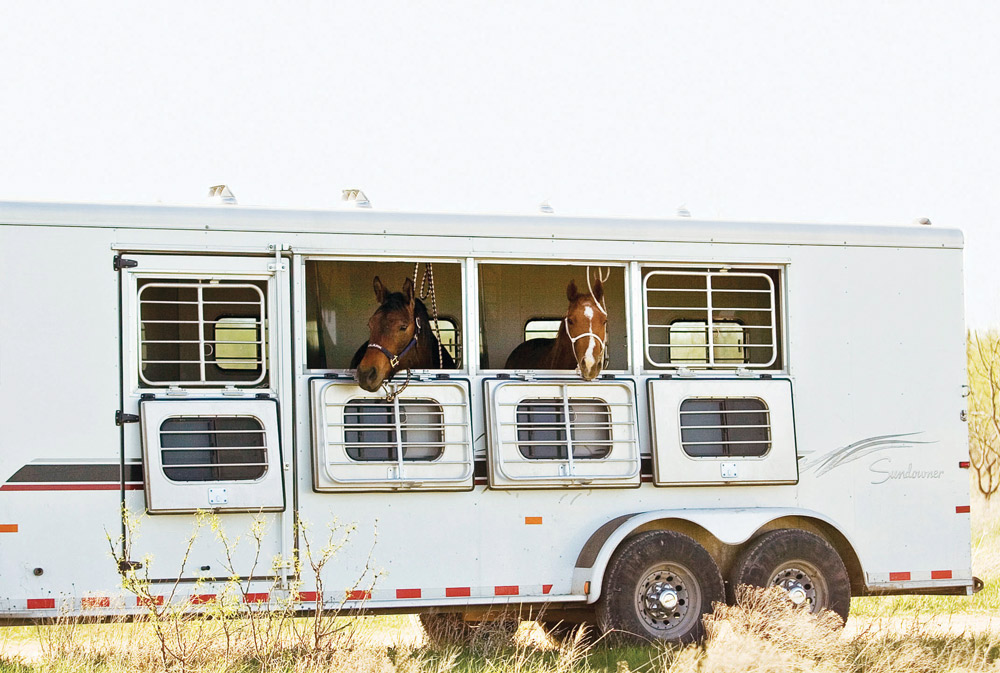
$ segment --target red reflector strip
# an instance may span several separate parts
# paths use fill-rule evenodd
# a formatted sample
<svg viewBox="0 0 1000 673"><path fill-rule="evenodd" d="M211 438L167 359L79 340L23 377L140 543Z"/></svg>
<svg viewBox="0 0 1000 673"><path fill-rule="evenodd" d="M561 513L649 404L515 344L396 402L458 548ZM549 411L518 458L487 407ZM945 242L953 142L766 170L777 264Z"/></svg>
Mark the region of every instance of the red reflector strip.
<svg viewBox="0 0 1000 673"><path fill-rule="evenodd" d="M296 596L296 600L301 602L306 601L314 602L318 600L320 596L319 592L311 591L306 591L304 592L297 592Z"/></svg>
<svg viewBox="0 0 1000 673"><path fill-rule="evenodd" d="M18 524L0 524L0 533L18 533Z"/></svg>
<svg viewBox="0 0 1000 673"><path fill-rule="evenodd" d="M964 506L957 506L956 509L956 513L970 513L971 507L972 506L966 505Z"/></svg>
<svg viewBox="0 0 1000 673"><path fill-rule="evenodd" d="M959 467L965 469L971 468L970 467L970 461L960 461L959 463Z"/></svg>
<svg viewBox="0 0 1000 673"><path fill-rule="evenodd" d="M543 585L543 594L549 594L553 586L552 584L546 584L548 585Z"/></svg>
<svg viewBox="0 0 1000 673"><path fill-rule="evenodd" d="M467 597L471 596L471 587L450 587L445 589L445 593L446 597Z"/></svg>
<svg viewBox="0 0 1000 673"><path fill-rule="evenodd" d="M347 592L347 600L371 600L371 591L367 590L352 590Z"/></svg>
<svg viewBox="0 0 1000 673"><path fill-rule="evenodd" d="M931 571L931 579L952 579L952 571L948 570L940 570L936 571Z"/></svg>
<svg viewBox="0 0 1000 673"><path fill-rule="evenodd" d="M516 585L512 586L495 586L495 596L512 595L519 595L519 587Z"/></svg>
<svg viewBox="0 0 1000 673"><path fill-rule="evenodd" d="M150 606L155 605L159 606L164 604L164 596L150 596L146 597L140 596L136 598L136 606Z"/></svg>
<svg viewBox="0 0 1000 673"><path fill-rule="evenodd" d="M27 599L27 609L51 609L55 607L55 600L50 598L48 599Z"/></svg>
<svg viewBox="0 0 1000 673"><path fill-rule="evenodd" d="M116 483L95 483L91 484L81 483L49 484L12 484L8 483L0 486L0 490L5 491L115 491L120 490L120 485ZM139 486L136 488L143 488Z"/></svg>
<svg viewBox="0 0 1000 673"><path fill-rule="evenodd" d="M396 589L396 599L406 599L421 598L421 589Z"/></svg>
<svg viewBox="0 0 1000 673"><path fill-rule="evenodd" d="M890 581L909 581L911 576L911 572L890 572L889 577Z"/></svg>
<svg viewBox="0 0 1000 673"><path fill-rule="evenodd" d="M110 597L85 597L81 599L81 606L83 609L104 608L110 607Z"/></svg>
<svg viewBox="0 0 1000 673"><path fill-rule="evenodd" d="M190 600L191 604L195 605L208 603L216 600L216 594L203 594L201 595L194 595L190 596Z"/></svg>
<svg viewBox="0 0 1000 673"><path fill-rule="evenodd" d="M248 593L244 595L244 603L267 603L269 600L269 593Z"/></svg>

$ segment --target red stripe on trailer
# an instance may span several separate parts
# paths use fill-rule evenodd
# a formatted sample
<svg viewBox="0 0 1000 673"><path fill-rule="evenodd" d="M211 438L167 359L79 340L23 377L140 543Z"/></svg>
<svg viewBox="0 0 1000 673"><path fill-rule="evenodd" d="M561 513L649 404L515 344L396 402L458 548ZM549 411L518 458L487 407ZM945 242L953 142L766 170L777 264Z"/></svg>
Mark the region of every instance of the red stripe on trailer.
<svg viewBox="0 0 1000 673"><path fill-rule="evenodd" d="M55 606L55 600L51 598L45 599L27 599L27 609L53 609Z"/></svg>
<svg viewBox="0 0 1000 673"><path fill-rule="evenodd" d="M81 600L81 609L106 608L110 607L110 597L83 597Z"/></svg>
<svg viewBox="0 0 1000 673"><path fill-rule="evenodd" d="M269 593L249 593L245 594L243 599L244 603L267 603L269 600Z"/></svg>
<svg viewBox="0 0 1000 673"><path fill-rule="evenodd" d="M0 533L18 533L18 524L0 524Z"/></svg>
<svg viewBox="0 0 1000 673"><path fill-rule="evenodd" d="M519 587L515 585L513 586L495 586L495 596L512 595L519 595Z"/></svg>
<svg viewBox="0 0 1000 673"><path fill-rule="evenodd" d="M371 591L367 590L352 590L347 592L347 600L370 600L372 596L371 595Z"/></svg>
<svg viewBox="0 0 1000 673"><path fill-rule="evenodd" d="M553 586L552 584L543 585L543 594L549 594Z"/></svg>
<svg viewBox="0 0 1000 673"><path fill-rule="evenodd" d="M314 602L321 599L320 593L315 591L301 591L296 593L296 601L301 602L306 601Z"/></svg>
<svg viewBox="0 0 1000 673"><path fill-rule="evenodd" d="M163 605L165 601L165 596L138 596L136 599L136 605L141 607L144 606Z"/></svg>
<svg viewBox="0 0 1000 673"><path fill-rule="evenodd" d="M911 572L890 572L889 577L890 581L909 581L911 577Z"/></svg>
<svg viewBox="0 0 1000 673"><path fill-rule="evenodd" d="M201 594L199 595L191 595L190 600L191 604L195 605L209 603L215 601L218 595L212 594Z"/></svg>
<svg viewBox="0 0 1000 673"><path fill-rule="evenodd" d="M396 599L406 599L421 598L421 589L396 589Z"/></svg>
<svg viewBox="0 0 1000 673"><path fill-rule="evenodd" d="M445 589L446 597L471 597L471 587L450 587Z"/></svg>
<svg viewBox="0 0 1000 673"><path fill-rule="evenodd" d="M931 572L931 579L952 579L952 570L938 570Z"/></svg>
<svg viewBox="0 0 1000 673"><path fill-rule="evenodd" d="M970 461L960 461L959 463L959 467L965 469L971 468L970 467Z"/></svg>
<svg viewBox="0 0 1000 673"><path fill-rule="evenodd" d="M970 513L971 509L972 508L968 505L963 505L965 506L957 506L956 509L956 513Z"/></svg>

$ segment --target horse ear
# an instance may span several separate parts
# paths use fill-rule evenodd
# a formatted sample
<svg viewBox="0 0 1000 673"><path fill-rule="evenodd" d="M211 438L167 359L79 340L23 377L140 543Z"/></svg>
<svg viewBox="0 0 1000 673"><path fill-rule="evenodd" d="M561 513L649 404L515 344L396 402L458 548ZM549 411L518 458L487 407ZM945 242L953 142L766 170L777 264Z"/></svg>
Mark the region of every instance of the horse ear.
<svg viewBox="0 0 1000 673"><path fill-rule="evenodd" d="M579 294L577 288L575 284L575 280L571 280L567 288L567 297L570 302L575 300Z"/></svg>
<svg viewBox="0 0 1000 673"><path fill-rule="evenodd" d="M402 292L407 302L413 304L413 282L411 278L407 277L404 281L403 285Z"/></svg>
<svg viewBox="0 0 1000 673"><path fill-rule="evenodd" d="M604 290L602 281L598 278L591 288L594 299L598 302L602 302L604 295Z"/></svg>
<svg viewBox="0 0 1000 673"><path fill-rule="evenodd" d="M386 294L386 289L380 280L379 276L375 276L373 282L373 287L377 301L380 304L384 303L384 301Z"/></svg>

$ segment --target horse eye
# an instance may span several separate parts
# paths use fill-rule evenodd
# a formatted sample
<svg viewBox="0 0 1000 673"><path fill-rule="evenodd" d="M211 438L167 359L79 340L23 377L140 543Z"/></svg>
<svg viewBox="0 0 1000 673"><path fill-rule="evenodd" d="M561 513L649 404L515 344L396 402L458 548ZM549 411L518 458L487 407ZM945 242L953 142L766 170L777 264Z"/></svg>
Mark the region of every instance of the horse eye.
<svg viewBox="0 0 1000 673"><path fill-rule="evenodd" d="M572 326L575 324L575 320L571 318L568 319L568 323L571 327Z"/></svg>
<svg viewBox="0 0 1000 673"><path fill-rule="evenodd" d="M401 332L406 331L406 330L408 326L407 324L403 324L399 326L399 331Z"/></svg>

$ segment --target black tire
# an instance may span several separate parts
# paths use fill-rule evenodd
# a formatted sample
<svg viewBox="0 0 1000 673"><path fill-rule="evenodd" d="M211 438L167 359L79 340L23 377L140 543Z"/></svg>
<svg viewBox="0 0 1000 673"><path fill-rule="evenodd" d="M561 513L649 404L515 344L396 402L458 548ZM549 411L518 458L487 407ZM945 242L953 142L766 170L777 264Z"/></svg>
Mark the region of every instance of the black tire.
<svg viewBox="0 0 1000 673"><path fill-rule="evenodd" d="M613 555L604 576L602 596L597 606L598 623L603 631L617 639L640 643L656 640L678 643L697 641L704 637L703 615L713 612L713 603L724 601L725 593L722 577L713 557L692 538L674 531L647 531L626 540Z"/></svg>
<svg viewBox="0 0 1000 673"><path fill-rule="evenodd" d="M741 554L734 565L730 577L730 590L733 595L737 586L745 584L757 587L779 586L787 589L794 603L806 605L811 613L815 614L825 610L833 611L846 621L850 606L851 590L849 576L842 560L834 548L824 539L810 532L794 529L770 531L753 540Z"/></svg>
<svg viewBox="0 0 1000 673"><path fill-rule="evenodd" d="M488 619L476 622L466 621L461 613L421 613L419 618L429 643L433 645L465 645L477 640L489 639L496 644L512 640L519 626L519 621L502 614L495 619Z"/></svg>

